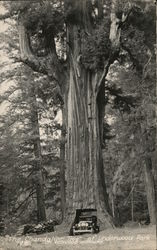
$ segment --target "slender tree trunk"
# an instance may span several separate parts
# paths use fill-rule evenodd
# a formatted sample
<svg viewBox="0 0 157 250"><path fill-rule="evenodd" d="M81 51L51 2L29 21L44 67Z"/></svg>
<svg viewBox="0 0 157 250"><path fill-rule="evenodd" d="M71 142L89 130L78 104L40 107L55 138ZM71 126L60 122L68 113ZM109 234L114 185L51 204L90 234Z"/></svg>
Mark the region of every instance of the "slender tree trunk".
<svg viewBox="0 0 157 250"><path fill-rule="evenodd" d="M112 215L114 219L115 217L115 209L114 198L113 193L111 198L112 208Z"/></svg>
<svg viewBox="0 0 157 250"><path fill-rule="evenodd" d="M41 147L40 143L40 139L39 124L38 117L37 104L36 100L35 89L33 85L32 84L30 93L31 97L31 114L32 130L33 128L32 134L32 138L34 147L35 165L35 184L36 188L37 204L37 218L38 222L47 220L46 219L46 214L44 200L43 180L42 167Z"/></svg>
<svg viewBox="0 0 157 250"><path fill-rule="evenodd" d="M60 185L61 201L62 217L62 221L63 221L65 213L66 198L65 191L66 188L65 183L65 146L66 130L64 114L64 107L62 110L62 126L61 135L60 152L60 158L61 162L60 171Z"/></svg>
<svg viewBox="0 0 157 250"><path fill-rule="evenodd" d="M131 191L132 189L131 196L131 218L133 222L134 220L134 187L133 178L133 174L131 177Z"/></svg>
<svg viewBox="0 0 157 250"><path fill-rule="evenodd" d="M150 144L148 135L148 131L145 129L149 126L147 126L147 121L145 118L145 121L142 125L142 122L140 126L140 130L142 137L142 142L145 154L144 165L145 184L145 186L147 197L148 210L150 219L150 221L152 224L156 224L156 217L157 209L156 204L155 185L155 176L153 176L153 171L152 160L150 156L146 154L150 154Z"/></svg>
<svg viewBox="0 0 157 250"><path fill-rule="evenodd" d="M144 169L145 179L145 183L147 198L148 207L150 219L150 221L152 224L156 224L156 210L155 197L154 180L152 173L152 163L151 158L147 157L145 160Z"/></svg>
<svg viewBox="0 0 157 250"><path fill-rule="evenodd" d="M152 224L156 224L156 219L157 209L156 204L155 185L155 176L153 176L153 171L152 160L150 156L148 155L146 155L150 153L150 144L146 128L147 128L147 122L145 119L145 123L140 125L140 130L142 137L142 141L145 153L144 166L145 183L145 187L147 196L148 212L149 212L150 221Z"/></svg>

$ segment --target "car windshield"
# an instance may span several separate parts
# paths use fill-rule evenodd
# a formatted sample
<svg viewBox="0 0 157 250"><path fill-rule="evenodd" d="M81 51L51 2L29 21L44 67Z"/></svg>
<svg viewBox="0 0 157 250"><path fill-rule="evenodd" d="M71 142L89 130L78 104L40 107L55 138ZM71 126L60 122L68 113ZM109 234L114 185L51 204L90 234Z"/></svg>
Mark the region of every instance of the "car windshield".
<svg viewBox="0 0 157 250"><path fill-rule="evenodd" d="M78 218L82 221L92 221L92 217L82 216L81 216Z"/></svg>

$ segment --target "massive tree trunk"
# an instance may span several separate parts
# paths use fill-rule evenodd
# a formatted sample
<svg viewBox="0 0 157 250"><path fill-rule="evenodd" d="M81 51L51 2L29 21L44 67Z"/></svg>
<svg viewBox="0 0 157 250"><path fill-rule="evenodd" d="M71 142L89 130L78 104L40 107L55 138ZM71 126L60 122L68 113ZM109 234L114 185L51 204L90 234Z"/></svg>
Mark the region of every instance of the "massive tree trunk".
<svg viewBox="0 0 157 250"><path fill-rule="evenodd" d="M69 70L70 74L69 79L69 88L67 102L67 139L66 150L67 172L67 205L67 216L70 221L73 216L76 209L83 208L96 208L98 212L98 218L108 226L112 226L113 225L110 213L105 183L102 154L101 148L103 112L104 106L103 104L105 93L103 85L97 89L98 79L98 72L89 70L84 68L79 59L83 44L80 37L80 26L71 24L68 28L68 41L70 42L69 57ZM82 4L82 12L87 14L82 16L83 21L85 26L84 29L90 31L90 22L88 18L86 7L85 5L87 1L79 3ZM101 99L99 95L100 90L103 95Z"/></svg>
<svg viewBox="0 0 157 250"><path fill-rule="evenodd" d="M112 225L109 213L108 197L106 191L102 157L101 146L101 133L100 129L101 119L100 113L102 112L99 101L95 92L95 88L96 74L82 69L81 77L78 76L75 67L76 57L74 57L74 61L71 61L70 70L70 76L68 102L68 122L67 131L68 135L66 152L68 173L67 174L68 178L67 183L67 201L68 215L74 213L77 208L97 208L99 218L108 224Z"/></svg>
<svg viewBox="0 0 157 250"><path fill-rule="evenodd" d="M69 85L67 101L67 140L66 151L67 173L67 194L66 199L67 216L71 221L71 218L74 214L76 209L83 208L93 208L97 209L98 217L102 223L108 227L113 226L113 221L112 219L108 201L108 195L106 191L105 179L101 146L102 146L103 127L105 96L105 79L111 63L115 60L116 56L119 51L120 41L120 29L119 25L120 21L116 16L115 11L116 0L113 0L111 15L110 40L112 45L110 55L104 64L104 70L97 69L92 71L83 66L81 60L81 56L84 46L84 40L86 35L92 35L93 28L89 12L91 2L87 0L81 0L74 3L78 9L78 13L82 15L77 15L77 23L69 23L67 31L67 39L69 46ZM99 10L101 9L99 4Z"/></svg>

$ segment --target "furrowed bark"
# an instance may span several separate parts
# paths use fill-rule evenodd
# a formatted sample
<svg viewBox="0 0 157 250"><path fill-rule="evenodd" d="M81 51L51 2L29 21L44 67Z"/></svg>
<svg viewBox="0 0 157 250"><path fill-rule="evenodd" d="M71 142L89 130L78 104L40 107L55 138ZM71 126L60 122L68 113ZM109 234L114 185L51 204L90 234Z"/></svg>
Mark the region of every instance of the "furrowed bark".
<svg viewBox="0 0 157 250"><path fill-rule="evenodd" d="M71 74L69 90L68 105L68 131L67 154L66 156L68 172L67 174L68 178L67 183L67 210L69 220L77 208L97 208L99 219L107 225L112 226L112 221L108 212L109 210L104 177L100 134L99 125L99 107L94 89L95 81L95 75L85 71L81 75L81 81L77 77L72 64L71 66ZM81 89L81 84L83 85Z"/></svg>
<svg viewBox="0 0 157 250"><path fill-rule="evenodd" d="M108 203L108 198L106 190L101 147L102 139L102 124L104 104L100 100L104 96L98 97L99 92L95 91L98 78L98 74L96 72L85 69L77 59L79 57L83 44L80 38L80 33L79 32L82 26L74 24L69 24L68 29L68 34L69 36L67 40L70 41L70 45L69 68L70 72L69 81L69 86L67 102L67 140L66 151L67 173L67 189L66 198L67 196L66 205L66 220L71 221L75 213L75 210L79 208L96 208L98 213L98 217L103 224L107 227L112 227L113 225L112 219L110 215L110 209ZM83 29L86 35L86 30L92 30L92 26L89 19L85 22L85 26ZM85 14L87 3L88 1L84 1L82 6L83 10L82 10ZM88 15L84 15L84 18L88 18Z"/></svg>

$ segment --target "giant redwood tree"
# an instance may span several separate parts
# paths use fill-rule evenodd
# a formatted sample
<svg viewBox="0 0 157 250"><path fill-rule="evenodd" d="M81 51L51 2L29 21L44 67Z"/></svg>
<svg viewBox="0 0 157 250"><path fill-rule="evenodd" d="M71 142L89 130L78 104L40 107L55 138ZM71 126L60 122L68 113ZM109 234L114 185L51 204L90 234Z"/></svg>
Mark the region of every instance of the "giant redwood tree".
<svg viewBox="0 0 157 250"><path fill-rule="evenodd" d="M135 57L135 53L131 53L130 46L126 46L128 33L124 36L126 25L130 25L132 15L138 10L138 6L134 7L128 0L60 0L41 0L37 1L25 1L23 2L15 1L9 4L9 15L14 15L18 18L19 39L21 54L20 60L32 68L33 70L47 75L53 87L56 85L55 89L57 98L59 99L62 105L63 115L64 120L63 123L66 128L66 134L65 155L67 176L66 199L66 218L71 218L77 208L96 208L98 212L98 216L102 222L109 226L113 225L108 202L108 198L106 189L102 155L103 125L105 100L105 83L110 67L115 61L121 59L124 49L138 68L139 62ZM132 38L138 39L136 32L132 31Z"/></svg>

